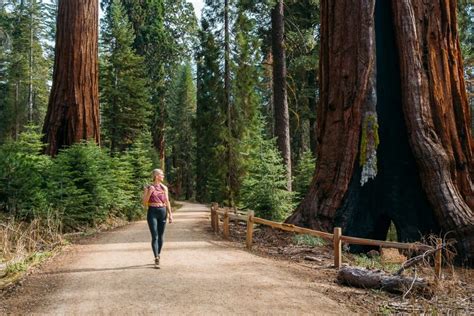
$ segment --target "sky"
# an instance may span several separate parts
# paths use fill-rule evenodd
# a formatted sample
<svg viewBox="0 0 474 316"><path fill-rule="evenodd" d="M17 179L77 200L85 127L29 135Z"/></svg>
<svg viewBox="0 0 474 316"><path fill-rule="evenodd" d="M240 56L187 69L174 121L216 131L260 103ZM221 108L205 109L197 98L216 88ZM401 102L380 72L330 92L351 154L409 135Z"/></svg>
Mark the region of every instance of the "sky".
<svg viewBox="0 0 474 316"><path fill-rule="evenodd" d="M204 4L204 0L188 0L188 2L192 3L194 7L198 21L200 20L201 16L201 11Z"/></svg>

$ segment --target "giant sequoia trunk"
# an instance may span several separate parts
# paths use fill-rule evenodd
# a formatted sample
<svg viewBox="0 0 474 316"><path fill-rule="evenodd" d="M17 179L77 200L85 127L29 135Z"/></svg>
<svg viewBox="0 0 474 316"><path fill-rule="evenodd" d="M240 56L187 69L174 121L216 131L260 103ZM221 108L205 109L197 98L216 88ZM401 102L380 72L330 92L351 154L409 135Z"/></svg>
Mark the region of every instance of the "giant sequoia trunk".
<svg viewBox="0 0 474 316"><path fill-rule="evenodd" d="M93 139L99 143L99 111L98 88L98 0L60 0L58 9L54 72L52 88L47 112L43 129L45 136L44 140L47 144L46 153L54 156L61 148L83 140Z"/></svg>
<svg viewBox="0 0 474 316"><path fill-rule="evenodd" d="M417 240L423 234L447 232L458 240L458 248L465 259L474 259L474 196L472 180L473 173L470 122L470 115L462 73L463 69L456 26L456 1L388 0L324 0L322 5L320 76L321 99L318 110L317 149L318 158L317 167L309 192L288 222L330 231L334 225L342 226L344 234L384 240L391 221L396 225L399 241Z"/></svg>

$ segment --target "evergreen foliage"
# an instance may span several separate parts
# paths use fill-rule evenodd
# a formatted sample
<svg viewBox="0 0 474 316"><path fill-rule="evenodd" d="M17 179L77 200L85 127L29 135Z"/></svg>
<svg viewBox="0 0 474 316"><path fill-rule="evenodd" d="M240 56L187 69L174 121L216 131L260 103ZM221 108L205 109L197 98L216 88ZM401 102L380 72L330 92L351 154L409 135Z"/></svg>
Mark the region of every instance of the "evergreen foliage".
<svg viewBox="0 0 474 316"><path fill-rule="evenodd" d="M19 219L28 220L47 217L53 214L60 219L65 230L70 231L100 224L110 217L122 217L130 220L142 217L141 196L144 184L149 181L149 174L152 166L150 156L150 136L143 135L125 155L111 157L107 150L102 149L93 142L78 143L60 152L55 159L41 153L42 148L41 135L34 126L27 126L17 141L10 140L0 146L0 212L6 213Z"/></svg>
<svg viewBox="0 0 474 316"><path fill-rule="evenodd" d="M164 135L166 126L168 124L167 103L165 96L169 94L170 83L180 64L190 58L192 49L195 44L197 24L195 15L191 5L184 0L154 0L150 1L124 0L122 3L133 28L135 39L133 45L138 55L144 57L144 63L151 96L152 112L150 128L153 136L153 144L157 152L157 157L163 164L165 141ZM101 4L104 11L111 4L112 0L102 0Z"/></svg>
<svg viewBox="0 0 474 316"><path fill-rule="evenodd" d="M466 82L466 86L471 110L474 114L474 4L468 0L459 0L457 3L458 30L464 66L464 73ZM472 132L474 132L474 120L471 116L471 124Z"/></svg>
<svg viewBox="0 0 474 316"><path fill-rule="evenodd" d="M287 182L282 158L278 150L274 139L265 139L264 134L264 125L261 119L259 126L260 133L248 140L248 147L251 151L247 153L249 162L247 175L243 181L241 191L241 206L255 211L256 216L276 221L280 221L286 218L292 212L294 205L293 200L294 196L294 192L288 192L286 188Z"/></svg>
<svg viewBox="0 0 474 316"><path fill-rule="evenodd" d="M317 75L319 63L319 22L320 6L319 1L311 0L291 0L286 2L285 21L285 33L287 60L287 79L288 101L290 112L290 130L292 153L292 162L296 165L302 154L310 148L315 154L315 144L313 135L316 119L316 108L318 93Z"/></svg>
<svg viewBox="0 0 474 316"><path fill-rule="evenodd" d="M48 184L50 188L52 202L55 208L59 209L66 230L71 230L76 227L94 226L106 219L117 189L110 171L110 157L93 142L83 142L75 144L59 153L55 159L49 175Z"/></svg>
<svg viewBox="0 0 474 316"><path fill-rule="evenodd" d="M50 168L52 163L49 156L41 155L42 144L41 139L41 134L37 132L38 128L34 126L27 126L25 132L19 135L19 139L16 141L9 140L0 146L0 210L21 219L30 219L40 215L47 211L49 192L45 189L47 182L45 174Z"/></svg>
<svg viewBox="0 0 474 316"><path fill-rule="evenodd" d="M301 156L295 169L293 184L293 189L296 195L298 201L302 200L308 191L310 186L311 181L313 177L316 165L316 161L311 151L307 149Z"/></svg>
<svg viewBox="0 0 474 316"><path fill-rule="evenodd" d="M46 46L45 40L48 36L45 32L45 26L49 21L46 14L48 8L40 2L35 0L27 1L6 1L3 8L0 8L0 45L5 48L0 55L0 94L1 99L0 104L0 142L12 137L16 139L27 124L41 125L45 115L49 90L47 84L50 74L51 62L47 57L44 51Z"/></svg>
<svg viewBox="0 0 474 316"><path fill-rule="evenodd" d="M76 144L60 152L54 160L54 163L49 173L48 184L50 191L51 204L59 211L66 231L88 226L95 226L103 222L109 217L122 217L130 220L138 218L143 214L141 204L141 196L144 185L151 169L151 162L149 150L150 142L144 144L143 140L147 136L141 136L134 144L129 151L121 156L111 157L109 153L92 142L84 142Z"/></svg>
<svg viewBox="0 0 474 316"><path fill-rule="evenodd" d="M232 133L229 138L231 165L233 169L234 176L232 178L235 182L231 184L231 188L238 200L240 192L240 185L250 165L246 162L247 157L241 153L247 153L250 149L248 140L252 138L260 132L258 116L260 112L260 107L262 103L262 97L260 93L261 87L260 79L262 74L258 64L260 58L259 49L261 44L257 36L253 31L255 27L256 21L246 10L241 1L238 5L236 22L234 27L235 37L235 45L233 69L235 78L232 91L234 101L231 114L232 120Z"/></svg>
<svg viewBox="0 0 474 316"><path fill-rule="evenodd" d="M213 35L210 31L208 22L203 17L202 22L202 28L200 32L200 48L197 54L197 97L196 130L197 139L196 162L196 197L198 201L223 201L225 197L226 170L225 155L224 139L226 131L225 125L226 115L222 107L224 96L222 74L219 63L221 57L221 53Z"/></svg>
<svg viewBox="0 0 474 316"><path fill-rule="evenodd" d="M172 75L175 68L180 66L183 62L185 63L193 58L194 50L198 44L198 22L192 4L185 0L164 0L164 6L166 14L164 16L164 24L167 36L169 40L172 44L166 57L166 60L169 65L170 70L169 71Z"/></svg>
<svg viewBox="0 0 474 316"><path fill-rule="evenodd" d="M170 94L167 104L167 112L169 116L166 134L167 144L168 178L172 185L172 190L177 198L182 197L189 200L193 195L194 185L195 149L195 136L193 128L196 111L196 89L193 81L190 64L186 64L180 68L177 76L171 86Z"/></svg>
<svg viewBox="0 0 474 316"><path fill-rule="evenodd" d="M133 188L134 196L133 201L134 209L137 210L141 207L141 197L144 187L150 182L151 178L150 172L155 164L153 162L152 137L150 131L145 130L126 153L123 159L125 159L131 166L131 183ZM139 215L133 212L132 217L136 217Z"/></svg>
<svg viewBox="0 0 474 316"><path fill-rule="evenodd" d="M113 0L109 8L103 38L103 46L104 52L101 76L101 96L103 127L105 137L112 153L128 149L143 130L149 126L151 107L148 101L150 97L146 85L145 72L143 68L143 57L137 56L132 47L134 38L132 28L125 13L120 0Z"/></svg>
<svg viewBox="0 0 474 316"><path fill-rule="evenodd" d="M459 35L464 65L470 67L474 67L474 5L471 1L467 0L458 0L457 4L458 6L458 13L457 11Z"/></svg>

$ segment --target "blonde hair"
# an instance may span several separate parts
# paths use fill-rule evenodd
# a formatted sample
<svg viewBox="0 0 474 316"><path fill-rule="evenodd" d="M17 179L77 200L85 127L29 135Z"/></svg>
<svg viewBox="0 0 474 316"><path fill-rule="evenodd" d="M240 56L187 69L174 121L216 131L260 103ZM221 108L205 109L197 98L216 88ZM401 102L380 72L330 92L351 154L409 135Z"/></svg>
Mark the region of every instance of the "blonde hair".
<svg viewBox="0 0 474 316"><path fill-rule="evenodd" d="M153 181L154 181L157 175L163 175L164 177L164 173L162 169L154 169L152 172Z"/></svg>

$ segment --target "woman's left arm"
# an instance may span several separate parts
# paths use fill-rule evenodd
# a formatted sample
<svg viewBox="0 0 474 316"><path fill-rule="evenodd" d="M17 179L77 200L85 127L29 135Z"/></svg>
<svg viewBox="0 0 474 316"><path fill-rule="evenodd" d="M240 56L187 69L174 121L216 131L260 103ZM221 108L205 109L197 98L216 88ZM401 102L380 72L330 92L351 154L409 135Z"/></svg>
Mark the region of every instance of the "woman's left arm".
<svg viewBox="0 0 474 316"><path fill-rule="evenodd" d="M173 218L171 206L168 191L168 189L165 185L164 189L165 187L166 203L167 204L166 211L167 209L169 223L171 223L173 222Z"/></svg>

